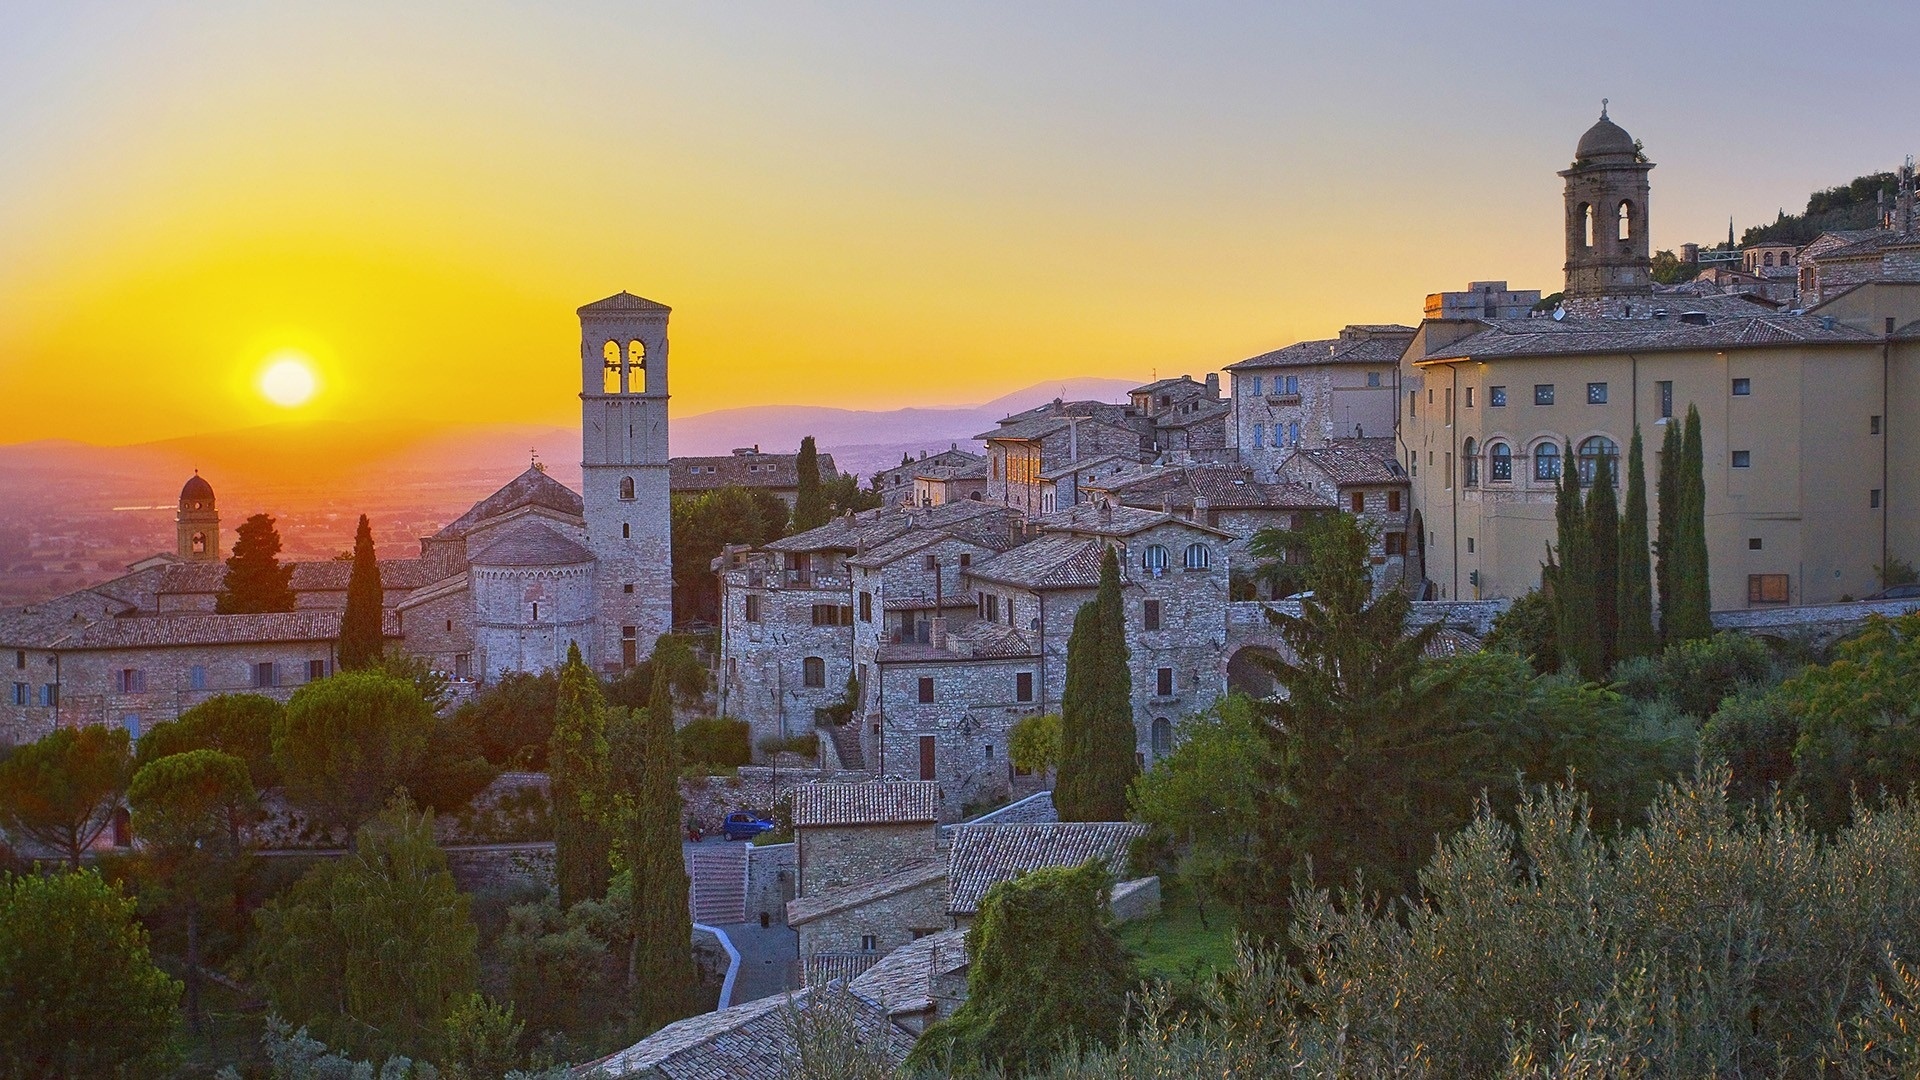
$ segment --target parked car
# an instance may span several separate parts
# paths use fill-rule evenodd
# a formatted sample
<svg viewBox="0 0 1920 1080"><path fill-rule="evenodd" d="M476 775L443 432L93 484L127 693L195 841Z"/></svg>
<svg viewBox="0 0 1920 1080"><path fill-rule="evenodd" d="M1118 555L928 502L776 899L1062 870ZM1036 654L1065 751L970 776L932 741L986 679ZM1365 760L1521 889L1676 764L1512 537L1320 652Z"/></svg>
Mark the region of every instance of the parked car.
<svg viewBox="0 0 1920 1080"><path fill-rule="evenodd" d="M1909 583L1891 586L1863 599L1870 601L1906 599L1920 599L1920 583Z"/></svg>
<svg viewBox="0 0 1920 1080"><path fill-rule="evenodd" d="M723 826L725 838L730 841L737 840L750 840L762 833L772 831L777 827L774 822L745 811L734 811L726 815Z"/></svg>

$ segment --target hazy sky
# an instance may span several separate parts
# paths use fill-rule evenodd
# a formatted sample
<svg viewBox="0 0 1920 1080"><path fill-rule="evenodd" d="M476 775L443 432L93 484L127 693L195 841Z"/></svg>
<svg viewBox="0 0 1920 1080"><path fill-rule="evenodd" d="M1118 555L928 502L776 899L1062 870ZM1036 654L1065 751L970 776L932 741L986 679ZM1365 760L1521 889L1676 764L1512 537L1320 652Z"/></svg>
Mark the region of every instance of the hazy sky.
<svg viewBox="0 0 1920 1080"><path fill-rule="evenodd" d="M671 305L675 411L782 402L878 406L975 401L1051 377L1198 373L1354 321L1417 321L1423 294L1486 277L1553 291L1560 275L1559 178L1602 96L1655 162L1651 222L1656 247L1715 237L1803 204L1808 191L1891 165L1920 146L1908 96L1920 4L1008 4L285 3L0 3L0 443L57 436L116 443L243 426L283 416L252 385L268 355L294 348L314 357L322 390L303 416L568 422L577 415L575 306L624 288Z"/></svg>

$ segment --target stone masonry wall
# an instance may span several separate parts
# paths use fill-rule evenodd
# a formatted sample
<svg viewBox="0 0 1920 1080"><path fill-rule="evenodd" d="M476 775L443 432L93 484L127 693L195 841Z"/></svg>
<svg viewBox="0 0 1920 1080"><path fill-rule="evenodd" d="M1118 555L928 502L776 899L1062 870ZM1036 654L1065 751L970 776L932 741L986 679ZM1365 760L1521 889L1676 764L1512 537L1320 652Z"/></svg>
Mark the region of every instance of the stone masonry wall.
<svg viewBox="0 0 1920 1080"><path fill-rule="evenodd" d="M934 857L938 849L935 827L931 822L918 824L797 828L797 850L798 896L806 897L831 889L873 880L910 863Z"/></svg>
<svg viewBox="0 0 1920 1080"><path fill-rule="evenodd" d="M894 895L827 915L796 927L799 939L799 955L804 957L825 953L869 953L883 955L914 940L916 931L936 932L946 928L946 880L944 876ZM870 935L875 939L874 948L865 949L863 938Z"/></svg>
<svg viewBox="0 0 1920 1080"><path fill-rule="evenodd" d="M785 925L786 903L795 897L797 890L796 865L796 844L789 842L783 844L751 846L748 853L746 913L749 920L764 918L774 925Z"/></svg>

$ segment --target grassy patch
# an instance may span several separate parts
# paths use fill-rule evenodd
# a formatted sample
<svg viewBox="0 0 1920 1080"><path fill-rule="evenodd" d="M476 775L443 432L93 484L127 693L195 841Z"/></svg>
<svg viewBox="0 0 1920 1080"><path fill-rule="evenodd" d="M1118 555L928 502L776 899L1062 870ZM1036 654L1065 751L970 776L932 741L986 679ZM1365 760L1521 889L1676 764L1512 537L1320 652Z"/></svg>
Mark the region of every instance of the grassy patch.
<svg viewBox="0 0 1920 1080"><path fill-rule="evenodd" d="M1134 953L1143 976L1167 979L1193 979L1230 966L1234 960L1232 923L1227 911L1210 906L1204 926L1190 892L1176 886L1168 888L1163 899L1163 909L1159 915L1121 925L1118 932L1123 943Z"/></svg>

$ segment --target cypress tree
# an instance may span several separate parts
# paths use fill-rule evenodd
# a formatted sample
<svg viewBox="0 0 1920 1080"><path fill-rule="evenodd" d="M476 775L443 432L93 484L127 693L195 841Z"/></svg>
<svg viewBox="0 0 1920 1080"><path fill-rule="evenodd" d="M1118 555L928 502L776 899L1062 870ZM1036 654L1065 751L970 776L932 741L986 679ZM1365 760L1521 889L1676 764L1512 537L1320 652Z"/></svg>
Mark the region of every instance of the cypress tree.
<svg viewBox="0 0 1920 1080"><path fill-rule="evenodd" d="M282 546L273 518L265 514L254 514L239 527L233 554L226 562L227 567L221 590L216 599L216 612L224 614L294 611L295 599L290 584L293 568L291 564L282 565L277 558Z"/></svg>
<svg viewBox="0 0 1920 1080"><path fill-rule="evenodd" d="M382 634L382 584L368 517L362 513L359 520L338 649L340 667L351 670L368 666L380 658L384 645Z"/></svg>
<svg viewBox="0 0 1920 1080"><path fill-rule="evenodd" d="M1603 658L1594 624L1595 596L1590 534L1585 518L1576 460L1569 441L1563 461L1556 503L1557 561L1550 559L1549 572L1552 579L1557 644L1563 670L1569 668L1585 679L1601 678Z"/></svg>
<svg viewBox="0 0 1920 1080"><path fill-rule="evenodd" d="M793 513L793 532L802 532L825 524L831 514L830 505L822 486L815 440L811 435L802 438L796 460L797 492Z"/></svg>
<svg viewBox="0 0 1920 1080"><path fill-rule="evenodd" d="M1664 617L1669 642L1703 639L1712 635L1710 590L1708 580L1708 559L1704 515L1703 441L1698 409L1689 405L1682 444L1676 517L1674 569L1671 584L1674 606L1671 614Z"/></svg>
<svg viewBox="0 0 1920 1080"><path fill-rule="evenodd" d="M611 776L618 794L615 799L616 843L631 876L629 985L634 995L635 1017L648 1032L691 1013L688 991L695 981L692 951L692 927L688 903L689 885L683 861L680 826L681 814L672 701L672 673L656 663L647 709L622 711L613 724ZM662 635L653 655L660 657L675 644Z"/></svg>
<svg viewBox="0 0 1920 1080"><path fill-rule="evenodd" d="M1610 672L1617 659L1616 644L1618 633L1618 595L1620 575L1620 522L1614 490L1613 457L1601 454L1596 459L1585 510L1589 536L1588 556L1590 560L1593 595L1592 633L1594 637L1592 648L1600 657L1599 672Z"/></svg>
<svg viewBox="0 0 1920 1080"><path fill-rule="evenodd" d="M574 644L560 673L554 728L549 747L550 794L555 842L555 874L559 903L563 910L582 900L604 897L609 877L609 838L604 819L607 815L607 774L606 709L599 684Z"/></svg>
<svg viewBox="0 0 1920 1080"><path fill-rule="evenodd" d="M1127 818L1127 788L1139 769L1136 756L1137 738L1132 716L1131 683L1116 549L1108 547L1103 555L1097 596L1078 610L1068 645L1066 677L1061 709L1062 748L1054 794L1054 804L1062 821L1121 821Z"/></svg>
<svg viewBox="0 0 1920 1080"><path fill-rule="evenodd" d="M1619 538L1619 578L1617 608L1618 628L1615 651L1617 660L1652 654L1657 641L1652 622L1652 593L1648 529L1647 497L1641 434L1637 424L1633 433L1628 460L1626 497Z"/></svg>
<svg viewBox="0 0 1920 1080"><path fill-rule="evenodd" d="M1682 453L1681 427L1668 419L1663 437L1657 487L1658 509L1656 540L1654 547L1657 607L1660 617L1660 640L1668 641L1668 616L1673 606L1673 583L1676 530L1681 501L1680 476Z"/></svg>

